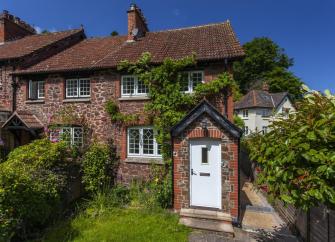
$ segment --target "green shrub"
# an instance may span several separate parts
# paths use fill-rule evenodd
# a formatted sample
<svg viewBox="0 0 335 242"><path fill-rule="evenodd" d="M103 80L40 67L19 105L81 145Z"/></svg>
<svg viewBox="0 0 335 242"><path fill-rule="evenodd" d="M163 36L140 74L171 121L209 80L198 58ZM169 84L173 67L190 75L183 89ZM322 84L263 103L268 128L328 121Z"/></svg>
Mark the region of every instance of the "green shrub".
<svg viewBox="0 0 335 242"><path fill-rule="evenodd" d="M31 232L43 226L53 217L60 207L60 195L66 183L66 176L64 171L65 163L63 161L67 152L66 146L62 143L52 143L45 139L35 141L27 145L17 148L9 154L8 159L0 165L0 241L8 241L13 237L23 239Z"/></svg>
<svg viewBox="0 0 335 242"><path fill-rule="evenodd" d="M86 191L92 194L98 192L105 184L110 182L110 175L112 168L112 159L113 159L110 148L108 145L93 143L88 149L84 155L82 162L83 177L83 181Z"/></svg>
<svg viewBox="0 0 335 242"><path fill-rule="evenodd" d="M335 98L328 90L323 94L316 92L312 92L296 103L297 111L289 115L289 118L281 118L274 121L270 128L270 132L263 136L255 136L250 139L246 140L250 150L251 158L257 162L261 169L258 179L259 185L266 185L268 189L269 194L285 202L306 210L312 207L317 206L321 203L331 208L335 208L335 190L334 186L335 182Z"/></svg>

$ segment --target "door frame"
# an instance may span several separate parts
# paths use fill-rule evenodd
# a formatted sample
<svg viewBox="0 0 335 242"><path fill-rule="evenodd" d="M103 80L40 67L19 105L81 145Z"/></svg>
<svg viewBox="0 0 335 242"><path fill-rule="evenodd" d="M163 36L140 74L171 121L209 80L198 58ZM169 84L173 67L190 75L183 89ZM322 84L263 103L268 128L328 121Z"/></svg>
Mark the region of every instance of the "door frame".
<svg viewBox="0 0 335 242"><path fill-rule="evenodd" d="M191 207L198 208L202 208L212 210L221 210L222 208L222 168L221 164L222 160L221 140L220 139L212 138L196 138L192 139L189 139L189 187L189 206ZM191 147L193 141L202 141L200 140L209 141L219 141L219 149L220 157L219 161L217 165L218 177L218 183L220 184L217 184L219 193L219 206L217 207L209 207L194 205L192 205L192 176L191 172L192 166L192 151Z"/></svg>

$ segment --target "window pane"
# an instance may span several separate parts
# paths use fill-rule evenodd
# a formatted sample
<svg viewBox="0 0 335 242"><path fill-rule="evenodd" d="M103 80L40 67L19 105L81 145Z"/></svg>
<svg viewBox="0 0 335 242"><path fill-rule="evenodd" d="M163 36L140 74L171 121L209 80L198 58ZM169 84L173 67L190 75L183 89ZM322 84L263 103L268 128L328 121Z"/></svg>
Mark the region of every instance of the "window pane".
<svg viewBox="0 0 335 242"><path fill-rule="evenodd" d="M38 82L34 81L29 81L29 99L37 99L38 97Z"/></svg>
<svg viewBox="0 0 335 242"><path fill-rule="evenodd" d="M144 94L148 93L148 88L144 83L144 81L138 80L138 88L137 90L138 94Z"/></svg>
<svg viewBox="0 0 335 242"><path fill-rule="evenodd" d="M69 146L71 143L71 128L69 127L64 127L63 129L62 127L61 135L61 139L67 143Z"/></svg>
<svg viewBox="0 0 335 242"><path fill-rule="evenodd" d="M208 151L207 147L202 147L202 164L208 164Z"/></svg>
<svg viewBox="0 0 335 242"><path fill-rule="evenodd" d="M45 82L43 81L39 81L38 84L38 98L44 98L45 96Z"/></svg>
<svg viewBox="0 0 335 242"><path fill-rule="evenodd" d="M180 84L181 88L181 91L188 92L186 91L190 91L189 88L189 73L182 73L181 76L181 80Z"/></svg>
<svg viewBox="0 0 335 242"><path fill-rule="evenodd" d="M143 129L143 154L154 154L154 133L153 129Z"/></svg>
<svg viewBox="0 0 335 242"><path fill-rule="evenodd" d="M77 97L78 95L78 80L67 80L66 83L66 96L69 97Z"/></svg>
<svg viewBox="0 0 335 242"><path fill-rule="evenodd" d="M79 80L79 92L80 92L79 96L90 96L90 80L86 79L83 79Z"/></svg>
<svg viewBox="0 0 335 242"><path fill-rule="evenodd" d="M59 142L61 137L60 136L60 129L54 129L50 131L50 141L53 142Z"/></svg>
<svg viewBox="0 0 335 242"><path fill-rule="evenodd" d="M72 141L73 145L77 146L79 147L83 145L83 131L82 127L74 127L73 130L73 139Z"/></svg>
<svg viewBox="0 0 335 242"><path fill-rule="evenodd" d="M140 130L138 129L130 129L129 132L129 153L132 154L139 154L140 146Z"/></svg>
<svg viewBox="0 0 335 242"><path fill-rule="evenodd" d="M193 86L193 91L197 85L201 83L202 83L203 77L203 73L201 72L192 72L190 76L191 81Z"/></svg>
<svg viewBox="0 0 335 242"><path fill-rule="evenodd" d="M124 94L129 95L134 94L135 90L135 81L134 77L130 76L128 77L123 77L122 80L122 94Z"/></svg>

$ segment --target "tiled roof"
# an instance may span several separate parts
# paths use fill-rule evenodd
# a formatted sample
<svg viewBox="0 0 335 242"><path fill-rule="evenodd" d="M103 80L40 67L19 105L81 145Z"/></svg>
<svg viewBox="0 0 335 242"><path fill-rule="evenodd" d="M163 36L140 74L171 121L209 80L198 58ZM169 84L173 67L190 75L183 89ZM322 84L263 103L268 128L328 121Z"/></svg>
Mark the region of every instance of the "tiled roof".
<svg viewBox="0 0 335 242"><path fill-rule="evenodd" d="M83 30L81 29L76 29L72 30L43 34L30 35L17 40L6 42L0 45L0 60L14 59L26 56L51 44L66 38Z"/></svg>
<svg viewBox="0 0 335 242"><path fill-rule="evenodd" d="M277 108L278 106L282 101L288 94L287 92L274 93L270 93L265 91L259 90L251 90L253 91L249 91L245 96L244 95L240 101L236 102L234 108L236 109L253 108L257 107L272 108Z"/></svg>
<svg viewBox="0 0 335 242"><path fill-rule="evenodd" d="M43 128L43 125L39 119L34 115L26 111L15 111L8 119L3 125L2 128L6 127L9 123L10 124L12 119L16 118L20 121L29 129L39 129Z"/></svg>
<svg viewBox="0 0 335 242"><path fill-rule="evenodd" d="M226 58L239 58L243 56L244 52L229 22L179 29L154 32L149 32L143 37L134 42L127 42L127 36L121 36L87 39L57 54L52 57L37 64L25 70L20 71L17 73L36 73L77 70L95 68L104 68L115 67L123 60L135 61L141 56L143 52L150 52L152 56L152 63L160 63L167 57L179 59L189 55L196 54L196 59L199 61L222 60Z"/></svg>

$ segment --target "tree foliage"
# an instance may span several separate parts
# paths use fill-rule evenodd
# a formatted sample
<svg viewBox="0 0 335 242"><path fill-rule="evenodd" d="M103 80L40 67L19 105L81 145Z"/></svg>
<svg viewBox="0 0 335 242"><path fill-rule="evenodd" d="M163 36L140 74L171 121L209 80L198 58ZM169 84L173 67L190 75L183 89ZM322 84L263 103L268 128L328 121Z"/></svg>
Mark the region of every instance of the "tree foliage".
<svg viewBox="0 0 335 242"><path fill-rule="evenodd" d="M335 207L335 190L334 186L335 182L335 98L327 91L325 95L315 92L310 93L303 99L297 103L297 112L290 114L288 119L280 119L274 122L270 127L271 131L267 134L263 136L257 136L248 141L248 146L251 152L251 158L258 162L261 168L259 183L268 185L269 193L283 201L305 209L323 203L330 207Z"/></svg>
<svg viewBox="0 0 335 242"><path fill-rule="evenodd" d="M293 97L298 98L302 96L301 88L302 83L300 79L288 70L294 64L293 59L288 56L281 47L270 39L265 37L261 38L257 38L243 45L246 55L246 56L242 61L234 62L234 77L240 86L241 90L245 93L252 88L259 88L265 80L269 84L271 92L277 92L288 91Z"/></svg>

